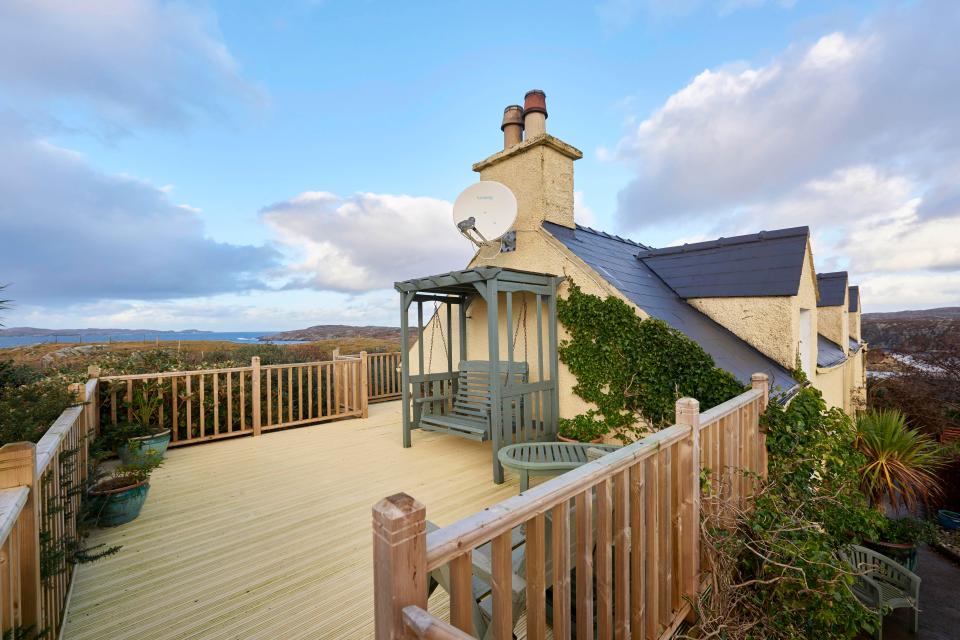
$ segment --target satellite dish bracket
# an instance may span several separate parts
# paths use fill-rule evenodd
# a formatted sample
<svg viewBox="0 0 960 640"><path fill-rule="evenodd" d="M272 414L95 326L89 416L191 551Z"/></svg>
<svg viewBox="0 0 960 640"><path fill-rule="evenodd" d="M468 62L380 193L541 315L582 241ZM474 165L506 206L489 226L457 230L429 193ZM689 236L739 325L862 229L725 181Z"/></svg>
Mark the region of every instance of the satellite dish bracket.
<svg viewBox="0 0 960 640"><path fill-rule="evenodd" d="M501 238L501 253L512 252L516 250L516 231L511 230L505 233Z"/></svg>

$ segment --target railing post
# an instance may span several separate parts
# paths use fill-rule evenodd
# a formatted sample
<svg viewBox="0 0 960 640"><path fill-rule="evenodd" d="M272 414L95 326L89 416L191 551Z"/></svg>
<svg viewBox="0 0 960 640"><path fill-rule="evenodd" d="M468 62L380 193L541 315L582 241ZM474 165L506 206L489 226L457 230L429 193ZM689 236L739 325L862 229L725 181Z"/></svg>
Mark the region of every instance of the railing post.
<svg viewBox="0 0 960 640"><path fill-rule="evenodd" d="M692 398L681 398L675 403L676 424L690 427L690 434L681 442L681 471L683 480L681 510L680 516L682 541L680 550L682 562L683 573L680 577L682 594L693 602L699 592L700 566L700 515L701 507L700 484L700 419L699 402ZM693 606L690 613L694 613Z"/></svg>
<svg viewBox="0 0 960 640"><path fill-rule="evenodd" d="M758 473L763 480L766 480L768 476L768 454L766 442L766 427L760 422L761 414L765 412L769 401L769 378L767 374L761 373L754 373L751 377L751 385L753 389L760 389L761 395L757 417L758 439L758 445L760 456Z"/></svg>
<svg viewBox="0 0 960 640"><path fill-rule="evenodd" d="M261 436L261 368L259 356L252 356L251 361L252 370L251 381L252 411L252 417L253 437Z"/></svg>
<svg viewBox="0 0 960 640"><path fill-rule="evenodd" d="M359 381L360 387L361 418L367 418L369 414L368 408L369 406L369 384L368 380L369 366L369 361L367 351L360 351Z"/></svg>
<svg viewBox="0 0 960 640"><path fill-rule="evenodd" d="M36 459L36 446L31 442L18 442L5 445L0 449L0 489L12 488L22 486L29 487L29 494L20 516L19 549L19 568L22 609L22 628L33 626L37 630L46 626L42 617L41 598L39 524L39 502L37 494Z"/></svg>
<svg viewBox="0 0 960 640"><path fill-rule="evenodd" d="M91 435L95 437L99 435L100 427L100 384L99 379L101 375L101 368L95 364L88 367L88 377L97 381L91 401L92 422L88 426L87 435Z"/></svg>
<svg viewBox="0 0 960 640"><path fill-rule="evenodd" d="M373 520L375 640L397 640L410 637L404 624L403 608L412 605L427 609L426 510L424 505L405 493L399 493L386 498L375 504L372 511Z"/></svg>

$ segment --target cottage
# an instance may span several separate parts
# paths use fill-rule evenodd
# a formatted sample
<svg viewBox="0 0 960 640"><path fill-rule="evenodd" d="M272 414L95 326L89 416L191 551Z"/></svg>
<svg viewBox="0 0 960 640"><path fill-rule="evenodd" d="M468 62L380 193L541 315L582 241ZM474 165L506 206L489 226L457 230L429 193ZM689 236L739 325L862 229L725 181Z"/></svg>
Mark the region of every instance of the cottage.
<svg viewBox="0 0 960 640"><path fill-rule="evenodd" d="M563 276L558 292L562 298L571 280L587 293L621 298L641 316L659 318L700 344L720 366L748 384L752 373L767 373L772 391L787 399L806 383L821 389L828 403L852 413L862 402L864 373L863 348L859 332L859 291L847 285L847 273L816 274L808 227L780 229L671 247L654 247L577 224L574 220L574 163L583 152L546 132L547 111L545 93L535 90L526 94L524 106L512 105L505 109L502 125L504 148L472 166L482 180L498 181L513 190L518 205L513 248L494 255L478 252L467 267L496 267ZM424 350L432 354L466 354L464 359L488 357L486 304L479 296L471 300L465 314L448 314L438 302L423 335ZM530 350L537 328L535 314L525 312L532 301L522 294L513 300L514 317L507 321L503 304L499 310L499 328L501 357L528 361L530 380L542 379ZM571 390L577 381L561 362L557 376L559 417L574 417L590 407ZM425 373L446 371L447 355L424 360ZM420 374L418 359L411 350L410 373ZM468 327L464 333L457 326L462 316ZM559 339L567 337L560 325ZM465 333L463 350L458 342Z"/></svg>

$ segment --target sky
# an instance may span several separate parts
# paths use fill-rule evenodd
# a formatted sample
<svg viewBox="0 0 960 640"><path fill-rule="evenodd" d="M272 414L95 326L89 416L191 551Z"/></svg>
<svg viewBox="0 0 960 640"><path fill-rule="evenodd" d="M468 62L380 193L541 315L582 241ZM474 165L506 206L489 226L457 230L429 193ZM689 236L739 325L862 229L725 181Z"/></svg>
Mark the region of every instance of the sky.
<svg viewBox="0 0 960 640"><path fill-rule="evenodd" d="M821 272L845 269L860 286L865 312L960 305L960 3L725 0L601 0L597 2L389 2L326 0L200 2L5 0L0 6L0 282L14 305L0 320L5 326L145 328L270 331L333 323L398 325L395 281L464 267L473 252L451 223L452 201L477 178L470 165L501 149L501 111L535 87L547 92L548 131L585 152L575 166L576 218L581 223L659 246L800 225L811 226L815 266Z"/></svg>

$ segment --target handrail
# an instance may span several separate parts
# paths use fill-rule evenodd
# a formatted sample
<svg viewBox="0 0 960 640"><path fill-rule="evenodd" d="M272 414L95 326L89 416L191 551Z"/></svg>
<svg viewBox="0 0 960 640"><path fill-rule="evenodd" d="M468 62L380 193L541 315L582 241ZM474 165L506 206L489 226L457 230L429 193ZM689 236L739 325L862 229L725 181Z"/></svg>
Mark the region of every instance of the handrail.
<svg viewBox="0 0 960 640"><path fill-rule="evenodd" d="M416 606L408 606L403 609L403 616L406 627L420 640L475 640L474 638L449 624L433 616L426 611Z"/></svg>
<svg viewBox="0 0 960 640"><path fill-rule="evenodd" d="M76 405L67 408L58 417L44 435L37 443L37 475L41 476L46 470L60 444L74 426L83 412L83 406Z"/></svg>
<svg viewBox="0 0 960 640"><path fill-rule="evenodd" d="M707 410L700 414L701 426L701 430L713 423L733 413L746 404L763 395L762 389L750 389L742 394L715 406Z"/></svg>
<svg viewBox="0 0 960 640"><path fill-rule="evenodd" d="M248 371L252 370L252 366L244 366L242 367L236 367L217 369L212 369L181 371L174 371L140 374L124 374L100 377L101 381L109 382L113 381L142 380L154 380L164 378L209 374Z"/></svg>
<svg viewBox="0 0 960 640"><path fill-rule="evenodd" d="M8 488L0 490L0 543L6 541L17 521L21 512L26 504L30 491L28 487L24 486L17 486L19 487Z"/></svg>
<svg viewBox="0 0 960 640"><path fill-rule="evenodd" d="M661 448L680 441L690 433L690 427L686 425L674 425L557 477L551 479L521 494L507 499L471 516L427 534L427 569L433 570L447 563L466 549L473 549L537 515L544 513L558 504L611 477L653 454Z"/></svg>

